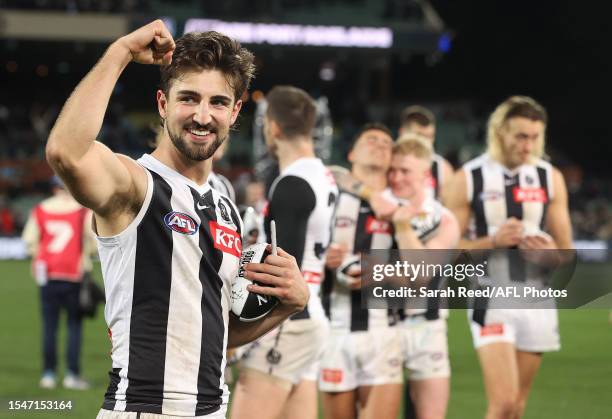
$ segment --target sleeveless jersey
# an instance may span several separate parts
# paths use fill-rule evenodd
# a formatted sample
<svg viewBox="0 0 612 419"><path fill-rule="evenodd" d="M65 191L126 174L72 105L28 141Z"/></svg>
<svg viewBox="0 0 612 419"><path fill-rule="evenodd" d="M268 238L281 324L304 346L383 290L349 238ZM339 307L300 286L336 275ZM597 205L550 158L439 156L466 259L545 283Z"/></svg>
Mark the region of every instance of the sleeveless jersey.
<svg viewBox="0 0 612 419"><path fill-rule="evenodd" d="M228 390L224 382L225 352L227 343L230 300L230 282L237 273L241 249L241 220L234 204L207 185L198 185L149 155L145 155L137 161L145 168L148 181L145 200L135 219L122 233L111 237L97 237L106 291L105 315L112 344L112 369L103 407L109 410L141 412L181 416L205 415L219 410L228 401Z"/></svg>
<svg viewBox="0 0 612 419"><path fill-rule="evenodd" d="M393 236L393 228L390 222L377 219L367 201L345 191L341 191L338 200L334 222L332 238L332 242L345 244L348 248L346 260L361 252L369 251L371 249L390 249L395 247ZM341 285L336 282L337 270L326 269L323 297L324 306L332 328L355 332L388 327L389 321L387 310L378 309L366 309L361 307L361 289L351 290Z"/></svg>

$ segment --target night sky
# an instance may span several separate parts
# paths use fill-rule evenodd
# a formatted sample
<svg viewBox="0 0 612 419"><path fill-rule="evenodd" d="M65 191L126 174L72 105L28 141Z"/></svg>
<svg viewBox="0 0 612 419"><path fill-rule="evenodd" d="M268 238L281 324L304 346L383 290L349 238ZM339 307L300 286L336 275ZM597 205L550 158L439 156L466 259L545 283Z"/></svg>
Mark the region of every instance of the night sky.
<svg viewBox="0 0 612 419"><path fill-rule="evenodd" d="M588 162L588 171L608 177L612 174L609 160L612 153L612 133L610 122L610 102L612 67L610 48L612 32L609 16L602 11L602 3L573 1L467 1L433 0L432 3L445 22L455 34L453 49L431 73L444 95L479 99L493 107L508 96L514 94L526 94L534 97L548 108L550 118L548 140L551 145L580 162Z"/></svg>

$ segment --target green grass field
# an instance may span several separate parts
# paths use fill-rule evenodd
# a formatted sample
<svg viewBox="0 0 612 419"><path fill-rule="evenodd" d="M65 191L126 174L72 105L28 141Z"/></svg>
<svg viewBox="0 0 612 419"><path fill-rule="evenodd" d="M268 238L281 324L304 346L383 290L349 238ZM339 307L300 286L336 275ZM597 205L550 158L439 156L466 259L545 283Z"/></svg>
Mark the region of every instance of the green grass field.
<svg viewBox="0 0 612 419"><path fill-rule="evenodd" d="M95 418L107 385L107 372L110 367L110 348L102 311L95 320L87 320L84 329L84 343L82 360L84 376L93 384L91 390L83 392L63 390L43 390L38 387L41 364L41 328L38 290L30 276L28 262L0 262L0 418ZM536 380L525 417L533 419L564 418L597 419L612 418L612 326L608 321L608 310L560 310L560 324L563 348L560 352L546 355L541 372ZM479 367L471 342L465 311L452 311L449 321L449 340L453 371L451 397L448 417L453 419L478 418L483 416L485 405ZM45 400L72 401L72 410L59 412L39 411L8 411L10 400ZM60 334L60 354L64 353L65 332L63 328ZM610 274L610 269L595 274ZM64 360L60 359L60 368L64 367Z"/></svg>

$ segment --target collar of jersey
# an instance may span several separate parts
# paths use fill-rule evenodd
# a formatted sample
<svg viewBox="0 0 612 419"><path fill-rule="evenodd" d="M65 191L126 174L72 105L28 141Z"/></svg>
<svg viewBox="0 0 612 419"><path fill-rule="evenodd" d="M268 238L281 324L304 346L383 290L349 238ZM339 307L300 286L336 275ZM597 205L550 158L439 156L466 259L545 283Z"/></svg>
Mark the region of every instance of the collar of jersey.
<svg viewBox="0 0 612 419"><path fill-rule="evenodd" d="M173 177L180 180L193 188L201 195L205 193L211 189L207 179L204 184L200 185L171 168L166 165L151 155L146 153L138 160L143 163L145 167L150 167L161 175L168 177Z"/></svg>
<svg viewBox="0 0 612 419"><path fill-rule="evenodd" d="M301 157L296 160L287 166L282 172L283 174L287 172L290 169L297 167L302 164L306 164L310 162L313 162L320 161L320 159L316 157Z"/></svg>

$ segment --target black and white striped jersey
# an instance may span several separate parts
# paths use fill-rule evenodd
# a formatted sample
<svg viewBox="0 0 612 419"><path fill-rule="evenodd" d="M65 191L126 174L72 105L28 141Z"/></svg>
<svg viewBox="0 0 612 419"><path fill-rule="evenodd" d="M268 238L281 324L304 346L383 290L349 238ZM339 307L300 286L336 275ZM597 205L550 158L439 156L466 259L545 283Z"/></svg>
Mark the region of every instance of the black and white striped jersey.
<svg viewBox="0 0 612 419"><path fill-rule="evenodd" d="M544 230L546 210L553 196L552 165L540 159L533 164L524 164L511 171L491 158L487 153L463 165L467 182L467 196L472 212L472 218L470 226L470 238L476 238L494 234L508 218L514 217L522 221L525 234L537 234ZM525 281L531 274L525 270L525 264L520 260L514 260L515 254L510 253L503 257L495 257L489 260L488 270L491 275L495 274L497 280Z"/></svg>
<svg viewBox="0 0 612 419"><path fill-rule="evenodd" d="M278 245L295 257L310 291L310 298L306 310L291 317L292 320L311 318L326 319L320 300L320 285L323 277L325 252L330 242L332 220L338 192L333 176L319 158L301 158L286 167L271 186L268 205L264 212L264 225L266 236L270 238L270 221L275 219Z"/></svg>
<svg viewBox="0 0 612 419"><path fill-rule="evenodd" d="M393 237L393 228L390 222L377 219L367 201L345 191L341 191L338 199L332 236L333 243L345 244L348 248L346 259L356 254L373 249L390 249L396 246ZM335 329L342 329L353 332L388 327L389 320L387 311L378 309L364 309L361 305L361 289L351 290L336 282L337 270L326 269L323 297L323 301L326 313L330 320L331 327Z"/></svg>
<svg viewBox="0 0 612 419"><path fill-rule="evenodd" d="M544 160L539 160L533 164L525 164L513 170L509 170L486 154L468 162L462 167L466 174L467 186L467 198L470 203L473 215L473 237L480 237L495 234L498 228L511 216L523 221L526 232L533 234L543 230L548 203L553 196L552 179L552 165Z"/></svg>
<svg viewBox="0 0 612 419"><path fill-rule="evenodd" d="M228 197L235 203L236 199L235 191L233 187L231 182L224 176L220 174L211 171L207 181L210 186L215 190Z"/></svg>
<svg viewBox="0 0 612 419"><path fill-rule="evenodd" d="M411 227L420 241L425 244L439 233L443 216L450 216L454 217L451 212L432 196L428 194L421 206L419 213L411 220ZM426 302L422 303L428 308L412 308L415 304L400 311L399 316L401 320L406 316L423 316L429 320L435 320L439 318L447 318L449 313L447 308L440 308L440 299L436 297L427 297ZM382 195L388 199L396 202L401 205L406 205L409 201L405 199L399 198L393 195L391 189L386 189ZM440 289L444 284L443 277L436 277L429 280L428 289ZM410 299L413 303L416 299Z"/></svg>
<svg viewBox="0 0 612 419"><path fill-rule="evenodd" d="M427 189L429 198L430 197L437 200L440 198L440 188L444 181L445 181L444 177L443 164L444 159L441 155L434 153L432 157L431 175L428 181Z"/></svg>
<svg viewBox="0 0 612 419"><path fill-rule="evenodd" d="M181 416L203 415L217 411L228 399L228 390L224 382L225 352L227 342L230 299L230 282L237 273L241 247L241 220L234 203L209 187L208 183L199 186L148 154L137 161L145 168L148 180L146 196L141 209L131 224L120 235L97 238L106 292L105 315L112 343L112 370L103 408L109 410L145 412Z"/></svg>

